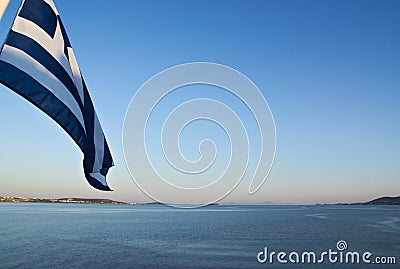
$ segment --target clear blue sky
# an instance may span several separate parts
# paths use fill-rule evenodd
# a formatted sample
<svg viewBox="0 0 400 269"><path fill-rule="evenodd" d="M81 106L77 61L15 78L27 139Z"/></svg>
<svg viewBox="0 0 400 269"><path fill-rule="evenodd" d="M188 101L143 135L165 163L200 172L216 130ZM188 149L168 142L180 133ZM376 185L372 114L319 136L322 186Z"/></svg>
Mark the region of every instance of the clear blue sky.
<svg viewBox="0 0 400 269"><path fill-rule="evenodd" d="M81 165L82 155L76 145L52 120L7 88L0 86L0 196L61 197L103 197L127 201L147 201L146 197L134 184L130 178L125 165L122 148L122 126L126 109L136 90L149 78L168 67L194 61L206 61L220 63L234 68L245 74L261 89L274 115L277 132L277 149L275 162L267 182L258 193L252 196L247 195L248 182L244 182L224 201L256 202L267 201L301 203L361 201L384 195L400 195L400 1L343 1L183 1L55 1L89 89L116 163L109 173L108 182L115 191L111 193L98 192L89 186L84 178ZM0 36L4 39L20 1L12 0L0 24Z"/></svg>

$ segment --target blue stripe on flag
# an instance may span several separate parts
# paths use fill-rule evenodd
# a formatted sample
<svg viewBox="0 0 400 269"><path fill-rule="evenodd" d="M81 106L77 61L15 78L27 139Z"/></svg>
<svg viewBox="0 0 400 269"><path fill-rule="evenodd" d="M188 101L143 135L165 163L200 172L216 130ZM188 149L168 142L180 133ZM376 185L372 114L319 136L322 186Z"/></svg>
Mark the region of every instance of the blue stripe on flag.
<svg viewBox="0 0 400 269"><path fill-rule="evenodd" d="M112 157L110 151L105 151L104 154L103 165L102 163L103 167L110 167L114 165L113 162ZM107 149L108 149L108 144L104 136L104 148ZM108 169L107 170L108 172Z"/></svg>
<svg viewBox="0 0 400 269"><path fill-rule="evenodd" d="M95 156L94 133L94 108L92 103L84 80L82 79L83 86L84 90L84 108L83 113L85 121L85 125L87 140L86 146L84 151L85 155L84 162L84 167L85 173L91 172L93 171L93 167L95 160Z"/></svg>

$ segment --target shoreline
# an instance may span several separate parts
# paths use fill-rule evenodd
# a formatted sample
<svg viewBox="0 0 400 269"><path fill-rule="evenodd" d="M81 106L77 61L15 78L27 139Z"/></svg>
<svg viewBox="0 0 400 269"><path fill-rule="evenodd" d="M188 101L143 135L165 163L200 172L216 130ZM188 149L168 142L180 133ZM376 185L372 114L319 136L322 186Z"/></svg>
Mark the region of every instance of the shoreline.
<svg viewBox="0 0 400 269"><path fill-rule="evenodd" d="M54 199L42 198L36 198L14 197L0 197L0 203L55 203L88 204L101 204L124 205L147 205L162 204L158 202L138 203L132 203L117 201L109 199L82 198L58 198ZM324 204L300 205L298 206L326 206L333 205L352 206L375 205L400 205L400 196L395 197L382 197L366 202L344 203ZM285 205L283 204L268 204L256 203L252 204L230 203L224 204L215 203L207 206L221 206L250 205Z"/></svg>
<svg viewBox="0 0 400 269"><path fill-rule="evenodd" d="M4 202L5 203L59 203L63 203L84 204L128 204L134 205L137 203L129 203L111 200L109 199L100 199L78 198L59 198L55 199L37 198L14 197L13 197L0 197L0 203Z"/></svg>

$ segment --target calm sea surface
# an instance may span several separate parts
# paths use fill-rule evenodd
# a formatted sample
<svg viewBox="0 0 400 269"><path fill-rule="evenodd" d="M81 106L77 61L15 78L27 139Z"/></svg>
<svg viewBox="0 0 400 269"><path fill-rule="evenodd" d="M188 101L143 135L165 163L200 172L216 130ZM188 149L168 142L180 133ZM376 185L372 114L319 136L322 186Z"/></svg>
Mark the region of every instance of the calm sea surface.
<svg viewBox="0 0 400 269"><path fill-rule="evenodd" d="M135 206L121 205L34 204L0 203L0 268L195 268L380 268L400 268L400 206L221 206L189 210L175 209L158 205ZM356 251L362 254L367 251L372 253L371 261L378 257L395 257L397 264L393 265L329 263L327 256L323 264L281 264L276 260L262 264L257 261L257 254L267 246L269 252L287 252L286 261L290 252L314 252L318 255L325 251L338 251L336 243L341 240L347 241L347 248L343 253Z"/></svg>

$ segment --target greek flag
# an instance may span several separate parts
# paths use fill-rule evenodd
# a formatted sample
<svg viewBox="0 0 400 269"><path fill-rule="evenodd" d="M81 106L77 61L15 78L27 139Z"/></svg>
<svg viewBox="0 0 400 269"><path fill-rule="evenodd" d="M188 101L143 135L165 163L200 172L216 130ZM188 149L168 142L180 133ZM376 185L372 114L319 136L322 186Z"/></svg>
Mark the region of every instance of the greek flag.
<svg viewBox="0 0 400 269"><path fill-rule="evenodd" d="M23 0L17 15L0 52L0 82L33 104L57 122L72 138L84 154L83 165L85 176L91 186L100 190L111 190L106 181L106 175L113 162L112 157L99 121L95 111L88 91L82 76L65 30L55 6L52 0Z"/></svg>

